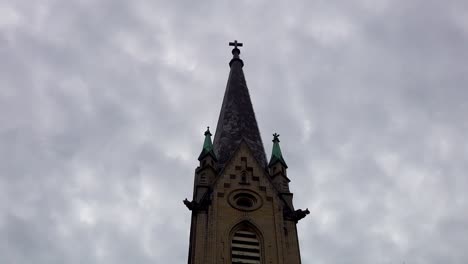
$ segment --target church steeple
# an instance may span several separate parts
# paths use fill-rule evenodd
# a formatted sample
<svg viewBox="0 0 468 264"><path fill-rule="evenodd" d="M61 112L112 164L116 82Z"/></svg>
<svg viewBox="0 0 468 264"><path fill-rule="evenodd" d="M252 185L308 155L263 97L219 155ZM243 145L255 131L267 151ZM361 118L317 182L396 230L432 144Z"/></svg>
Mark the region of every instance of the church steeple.
<svg viewBox="0 0 468 264"><path fill-rule="evenodd" d="M243 140L251 150L258 163L265 168L267 167L266 157L263 145L254 112L246 82L242 68L244 64L240 57L240 50L237 48L242 46L242 43L235 41L229 44L235 48L232 51L233 57L229 64L231 68L218 121L217 127L214 139L214 150L218 158L218 164L221 170L227 161L229 160L234 152Z"/></svg>
<svg viewBox="0 0 468 264"><path fill-rule="evenodd" d="M268 164L243 71L244 62L239 58L241 43L235 41L229 44L234 47L230 64L230 71L213 143L211 139L211 131L207 129L202 151L199 156L199 164L195 170L193 197L191 201L185 198L184 203L191 212L191 225L188 264L235 264L242 263L297 264L301 263L296 223L310 212L307 210L295 209L293 205L293 194L289 188L289 179L287 175L287 166L280 149L278 134L274 134L271 162Z"/></svg>

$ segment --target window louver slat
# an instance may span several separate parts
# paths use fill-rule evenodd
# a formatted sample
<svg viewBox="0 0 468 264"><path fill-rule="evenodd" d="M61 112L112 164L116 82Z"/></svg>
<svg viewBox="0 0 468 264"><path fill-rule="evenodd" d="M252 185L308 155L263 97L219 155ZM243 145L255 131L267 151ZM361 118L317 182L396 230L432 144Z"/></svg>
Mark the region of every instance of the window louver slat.
<svg viewBox="0 0 468 264"><path fill-rule="evenodd" d="M261 254L260 249L260 243L256 234L247 230L239 230L235 232L233 237L231 246L232 264L239 264L243 263L248 264L260 264L260 258Z"/></svg>

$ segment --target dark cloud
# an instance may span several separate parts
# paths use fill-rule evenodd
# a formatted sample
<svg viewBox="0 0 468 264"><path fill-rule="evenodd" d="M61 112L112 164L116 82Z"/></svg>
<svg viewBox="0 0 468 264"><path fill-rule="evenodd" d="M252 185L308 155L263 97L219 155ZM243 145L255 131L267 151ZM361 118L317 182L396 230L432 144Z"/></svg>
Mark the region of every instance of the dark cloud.
<svg viewBox="0 0 468 264"><path fill-rule="evenodd" d="M311 1L299 3L273 3L266 1L212 1L194 2L110 1L44 1L36 4L29 1L0 2L0 159L0 263L183 263L187 257L190 214L180 201L192 193L193 176L206 125L215 127L229 70L230 49L226 42L236 38L246 43L241 53L245 63L244 69L266 150L270 150L270 133L281 133L282 150L289 166L296 206L310 209L312 214L298 225L303 263L467 263L465 246L468 242L468 177L468 143L466 139L467 83L468 6L462 1Z"/></svg>

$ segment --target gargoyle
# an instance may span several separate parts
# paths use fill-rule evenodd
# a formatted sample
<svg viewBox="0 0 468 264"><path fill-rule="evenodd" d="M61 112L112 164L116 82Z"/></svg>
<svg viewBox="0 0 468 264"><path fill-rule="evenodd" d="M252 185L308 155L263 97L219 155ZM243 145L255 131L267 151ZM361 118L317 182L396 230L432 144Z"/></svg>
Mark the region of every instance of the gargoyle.
<svg viewBox="0 0 468 264"><path fill-rule="evenodd" d="M298 221L306 217L306 215L310 214L310 212L307 207L307 209L305 210L303 210L299 209L294 212L296 222L297 221Z"/></svg>
<svg viewBox="0 0 468 264"><path fill-rule="evenodd" d="M191 210L195 209L200 205L195 201L188 201L187 197L184 201L183 199L183 202L189 210Z"/></svg>

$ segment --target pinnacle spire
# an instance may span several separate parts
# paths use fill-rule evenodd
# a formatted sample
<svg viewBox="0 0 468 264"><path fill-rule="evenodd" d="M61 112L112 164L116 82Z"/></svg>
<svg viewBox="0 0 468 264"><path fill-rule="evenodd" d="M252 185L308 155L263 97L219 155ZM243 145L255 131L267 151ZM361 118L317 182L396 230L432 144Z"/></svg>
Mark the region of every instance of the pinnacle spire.
<svg viewBox="0 0 468 264"><path fill-rule="evenodd" d="M216 161L216 155L215 155L213 146L211 138L212 135L209 129L209 125L207 128L207 129L204 134L205 136L205 138L202 151L199 156L198 160L199 160L203 159L206 155L210 154Z"/></svg>
<svg viewBox="0 0 468 264"><path fill-rule="evenodd" d="M266 168L267 163L264 149L254 112L246 82L242 68L244 64L239 57L240 51L237 47L243 46L243 44L236 41L230 43L230 46L234 46L233 52L233 57L230 62L230 72L219 117L216 132L214 139L214 146L215 152L218 158L218 164L222 169L225 164L231 157L243 140L251 150L258 163Z"/></svg>
<svg viewBox="0 0 468 264"><path fill-rule="evenodd" d="M281 150L279 143L280 142L279 137L280 135L276 133L274 133L273 136L273 141L272 139L273 144L272 153L270 161L268 165L269 167L276 163L277 162L281 162L281 164L287 168L288 167L282 155Z"/></svg>

